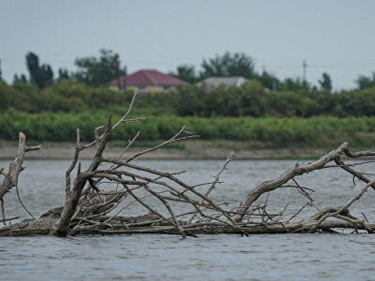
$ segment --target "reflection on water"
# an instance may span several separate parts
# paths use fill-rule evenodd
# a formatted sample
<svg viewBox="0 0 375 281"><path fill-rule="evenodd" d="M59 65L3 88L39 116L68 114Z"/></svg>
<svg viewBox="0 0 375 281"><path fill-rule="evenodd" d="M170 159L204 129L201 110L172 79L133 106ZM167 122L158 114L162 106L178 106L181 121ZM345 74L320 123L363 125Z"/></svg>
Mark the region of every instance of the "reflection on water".
<svg viewBox="0 0 375 281"><path fill-rule="evenodd" d="M375 243L372 235L283 234L285 235L254 235L247 237L236 235L201 235L197 238L182 239L178 236L155 235L89 236L60 239L53 237L28 237L0 238L0 280L208 280L372 280L375 272L371 264L375 251ZM62 205L64 197L64 171L69 166L69 161L40 161L35 160L24 163L27 169L22 172L19 185L21 196L28 209L37 216L49 208ZM221 179L223 183L219 186L213 195L216 201L224 198L237 205L248 191L263 181L275 178L294 165L296 161L233 161ZM302 185L314 188L313 198L319 207L341 205L360 190L361 184L353 185L352 178L337 170L326 170L309 174L307 178L298 182ZM168 171L188 170L181 177L190 184L210 181L222 164L222 161L139 161L143 164ZM285 189L272 198L275 210L282 208L289 202L291 210L307 200L293 190ZM375 214L372 208L375 197L372 190L366 194L366 198L354 206L354 213L364 211L369 219L375 220ZM20 206L14 192L5 196L5 204L7 215L27 216ZM2 160L0 167L7 166Z"/></svg>

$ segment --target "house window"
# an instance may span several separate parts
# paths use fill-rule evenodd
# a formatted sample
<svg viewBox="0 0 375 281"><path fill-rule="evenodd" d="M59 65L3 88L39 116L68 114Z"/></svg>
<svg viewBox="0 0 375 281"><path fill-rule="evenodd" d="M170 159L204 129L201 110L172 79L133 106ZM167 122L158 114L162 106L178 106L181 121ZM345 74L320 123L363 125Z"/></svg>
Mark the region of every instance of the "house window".
<svg viewBox="0 0 375 281"><path fill-rule="evenodd" d="M139 87L138 90L139 93L142 94L146 93L146 91L145 87Z"/></svg>
<svg viewBox="0 0 375 281"><path fill-rule="evenodd" d="M169 91L169 87L165 86L163 88L163 92L166 93Z"/></svg>

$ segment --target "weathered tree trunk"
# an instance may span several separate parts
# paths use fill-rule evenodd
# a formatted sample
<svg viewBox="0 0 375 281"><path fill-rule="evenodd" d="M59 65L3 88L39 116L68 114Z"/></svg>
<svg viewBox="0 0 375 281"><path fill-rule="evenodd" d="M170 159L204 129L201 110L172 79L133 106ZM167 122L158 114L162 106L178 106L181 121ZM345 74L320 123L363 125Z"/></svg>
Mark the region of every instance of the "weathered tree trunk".
<svg viewBox="0 0 375 281"><path fill-rule="evenodd" d="M120 124L139 122L142 118L126 119L134 101L134 97L127 112L114 126L110 117L106 126L97 128L95 132L95 141L86 145L81 144L79 130L77 130L77 144L72 163L66 172L65 202L64 206L53 209L42 215L39 219L23 221L0 229L0 236L8 236L37 234L62 236L88 233L95 234L162 233L178 234L183 237L206 233L214 234L225 233L234 233L245 235L260 233L278 233L334 231L338 228L345 228L370 232L375 231L375 223L354 217L350 212L350 207L364 195L369 188L375 189L375 182L349 165L345 164L340 157L357 158L375 157L375 152L365 151L354 153L350 152L348 143L344 143L336 149L309 164L297 164L275 179L262 183L250 191L239 207L228 209L223 202L215 202L211 196L220 181L220 177L233 157L232 152L211 182L197 185L190 185L180 180L179 175L184 172L169 173L133 164L133 160L158 148L176 142L195 137L187 133L184 127L171 138L159 145L123 159L124 153L115 159L102 157L111 134ZM309 194L310 188L300 186L296 180L307 173L325 168L328 164L336 164L336 169L342 169L366 184L359 193L342 206L320 209L308 219L295 221L295 216L308 205L314 206L313 200ZM297 212L286 218L283 213L275 214L268 213L266 204L257 202L262 195L269 194L279 188L293 188L308 198L308 203ZM25 137L21 132L19 151L7 174L2 172L4 179L0 186L0 199L2 200L5 193L17 184L17 178L22 169L23 154L30 150L40 149L40 147L26 147ZM96 151L90 166L82 172L79 160L80 152L96 144ZM138 216L127 216L134 205L140 210ZM123 152L138 138L139 132L130 142ZM76 171L75 179L71 185L71 174ZM4 207L3 208L3 221L6 221Z"/></svg>
<svg viewBox="0 0 375 281"><path fill-rule="evenodd" d="M85 187L86 183L89 178L87 175L91 173L96 170L101 162L102 155L107 143L112 128L111 121L110 117L104 132L101 136L96 138L97 149L91 165L87 171L83 173L78 173L78 174L74 182L73 192L68 197L60 219L54 226L50 234L52 235L65 236L68 234L69 226L71 219L75 212L84 187Z"/></svg>

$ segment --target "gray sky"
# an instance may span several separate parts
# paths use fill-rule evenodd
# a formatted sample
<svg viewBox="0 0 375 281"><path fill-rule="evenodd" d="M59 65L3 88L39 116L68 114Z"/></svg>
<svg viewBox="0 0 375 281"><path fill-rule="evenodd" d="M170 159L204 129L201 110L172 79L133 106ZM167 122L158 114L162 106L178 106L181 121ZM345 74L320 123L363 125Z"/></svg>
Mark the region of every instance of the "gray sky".
<svg viewBox="0 0 375 281"><path fill-rule="evenodd" d="M51 64L56 78L58 68L74 69L74 60L79 57L98 56L100 48L107 48L119 53L122 63L126 65L129 73L145 68L151 68L166 72L174 70L180 64L193 64L198 71L203 58L211 58L226 51L235 52L243 52L255 59L257 71L266 70L281 79L302 77L303 70L302 65L303 59L307 60L307 81L316 85L323 72L328 72L331 76L335 90L355 88L354 82L360 74L370 76L375 69L375 0L231 0L100 0L0 0L0 55L3 78L11 84L14 74L27 74L25 63L25 54L30 51L37 54L41 63Z"/></svg>

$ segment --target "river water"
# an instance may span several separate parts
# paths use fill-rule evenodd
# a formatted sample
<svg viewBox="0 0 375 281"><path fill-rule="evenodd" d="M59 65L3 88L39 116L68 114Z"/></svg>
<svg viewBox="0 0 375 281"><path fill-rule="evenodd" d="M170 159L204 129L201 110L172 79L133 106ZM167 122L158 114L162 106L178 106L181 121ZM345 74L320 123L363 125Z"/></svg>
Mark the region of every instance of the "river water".
<svg viewBox="0 0 375 281"><path fill-rule="evenodd" d="M201 235L197 238L184 239L176 235L129 235L107 236L84 236L69 238L46 237L42 236L0 238L0 280L191 280L375 280L375 270L373 266L375 247L374 236L369 234L306 234L252 235L248 237L242 237L238 235ZM37 217L49 208L62 205L64 198L64 172L69 165L69 161L55 160L27 160L24 164L26 170L21 173L19 184L20 195L28 210ZM216 200L226 200L235 207L250 190L263 181L276 178L287 169L294 166L297 161L237 160L229 164L228 169L221 177L222 184L218 186L213 195ZM316 190L311 194L317 207L336 206L343 205L364 186L360 182L353 183L353 179L338 169L326 169L308 174L305 179L298 180L299 184ZM210 182L223 163L219 160L147 161L142 159L139 164L167 171L188 171L180 177L190 184ZM302 205L306 203L306 199L295 190L284 188L269 198L269 203L276 212L288 205L287 213L293 214ZM352 213L360 217L362 211L369 220L375 221L374 199L375 192L370 189L361 200L353 205ZM5 196L5 205L7 217L16 216L23 218L29 217L19 204L15 191ZM374 170L372 165L357 169L367 172ZM301 216L311 215L315 210L306 210ZM7 161L0 161L0 167L7 167Z"/></svg>

